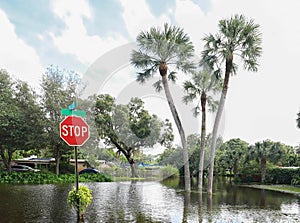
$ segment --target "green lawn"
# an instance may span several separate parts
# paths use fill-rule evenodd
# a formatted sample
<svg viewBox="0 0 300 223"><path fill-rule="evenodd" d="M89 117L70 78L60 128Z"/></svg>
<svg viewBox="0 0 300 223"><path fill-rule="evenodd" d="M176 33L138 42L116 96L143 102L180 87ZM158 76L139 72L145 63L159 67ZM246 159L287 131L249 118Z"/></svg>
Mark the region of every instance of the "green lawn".
<svg viewBox="0 0 300 223"><path fill-rule="evenodd" d="M300 196L300 187L297 187L289 185L244 185L242 186L248 187L262 189L275 191L279 191L280 192L294 194Z"/></svg>

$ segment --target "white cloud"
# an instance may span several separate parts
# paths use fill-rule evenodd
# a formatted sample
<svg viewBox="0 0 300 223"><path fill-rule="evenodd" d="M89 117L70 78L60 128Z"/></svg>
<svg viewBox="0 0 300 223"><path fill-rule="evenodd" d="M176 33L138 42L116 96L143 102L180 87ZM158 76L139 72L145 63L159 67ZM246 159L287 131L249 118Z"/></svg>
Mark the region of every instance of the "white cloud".
<svg viewBox="0 0 300 223"><path fill-rule="evenodd" d="M38 87L40 83L41 77L43 70L39 57L35 49L28 45L20 38L16 35L14 26L9 20L6 14L0 8L0 25L1 29L0 42L0 68L7 70L10 74L22 80L27 82L34 87Z"/></svg>
<svg viewBox="0 0 300 223"><path fill-rule="evenodd" d="M100 56L106 52L114 48L127 43L127 40L121 35L116 33L106 38L102 38L98 36L94 35L92 36L88 34L83 22L83 18L92 19L91 12L87 1L82 0L80 1L76 1L76 5L73 0L65 1L57 0L53 2L53 11L58 17L62 19L65 24L66 28L62 31L61 35L57 35L50 33L55 45L62 53L74 55L80 62L86 65L90 65L94 61Z"/></svg>
<svg viewBox="0 0 300 223"><path fill-rule="evenodd" d="M135 40L138 34L138 33L145 30L149 30L149 28L154 26L154 27L158 26L161 27L164 23L168 22L169 24L170 20L169 17L165 15L159 16L160 17L155 17L151 12L148 5L145 0L134 1L128 0L120 0L124 10L122 15L128 32L130 36Z"/></svg>

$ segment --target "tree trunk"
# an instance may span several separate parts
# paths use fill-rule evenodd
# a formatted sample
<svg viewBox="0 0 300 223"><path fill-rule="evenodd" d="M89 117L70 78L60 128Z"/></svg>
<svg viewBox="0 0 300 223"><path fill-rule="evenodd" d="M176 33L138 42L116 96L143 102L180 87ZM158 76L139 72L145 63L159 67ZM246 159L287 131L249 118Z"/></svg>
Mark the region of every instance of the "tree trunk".
<svg viewBox="0 0 300 223"><path fill-rule="evenodd" d="M137 178L138 176L136 167L136 163L135 162L131 162L133 163L130 163L131 171L131 177L133 178Z"/></svg>
<svg viewBox="0 0 300 223"><path fill-rule="evenodd" d="M264 183L265 182L266 172L266 158L264 155L261 159L261 183Z"/></svg>
<svg viewBox="0 0 300 223"><path fill-rule="evenodd" d="M59 155L58 154L55 160L56 160L56 175L59 175L60 171L60 162L61 156Z"/></svg>
<svg viewBox="0 0 300 223"><path fill-rule="evenodd" d="M8 172L11 172L11 165L12 155L12 151L9 150L8 153L7 151L8 155L6 158L5 154L5 149L2 147L0 151L0 153L1 157L6 169L7 169Z"/></svg>
<svg viewBox="0 0 300 223"><path fill-rule="evenodd" d="M185 133L177 111L174 103L172 98L168 83L167 77L166 73L165 75L161 75L162 77L162 81L164 88L165 93L170 109L180 135L183 151L184 171L185 186L185 190L186 192L190 192L191 188L189 164L188 150L185 135ZM161 72L161 67L160 70Z"/></svg>
<svg viewBox="0 0 300 223"><path fill-rule="evenodd" d="M233 170L234 174L234 179L236 179L238 170L238 163L236 159L234 162L234 166Z"/></svg>
<svg viewBox="0 0 300 223"><path fill-rule="evenodd" d="M213 128L212 136L212 140L210 156L210 164L208 182L208 186L207 193L212 196L213 179L214 167L214 163L216 147L216 143L218 136L219 125L220 123L224 107L227 93L231 69L232 67L232 58L233 60L232 56L231 59L227 59L226 62L226 68L225 75L222 92L221 95L217 112Z"/></svg>
<svg viewBox="0 0 300 223"><path fill-rule="evenodd" d="M203 92L201 95L201 99L202 117L201 133L200 152L199 168L198 185L198 189L200 193L202 192L203 184L203 178L204 160L205 143L206 131L206 94Z"/></svg>

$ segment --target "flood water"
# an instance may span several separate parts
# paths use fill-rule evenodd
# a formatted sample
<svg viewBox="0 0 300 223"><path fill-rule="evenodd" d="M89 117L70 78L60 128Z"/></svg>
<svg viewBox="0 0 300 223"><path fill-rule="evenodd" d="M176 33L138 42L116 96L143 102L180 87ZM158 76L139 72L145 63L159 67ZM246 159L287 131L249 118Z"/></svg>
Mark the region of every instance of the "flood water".
<svg viewBox="0 0 300 223"><path fill-rule="evenodd" d="M84 216L84 223L113 222L146 222L150 223L155 222L177 223L186 222L218 222L220 223L235 222L239 223L244 222L300 222L300 197L281 193L241 187L236 187L230 184L225 178L216 182L215 193L212 200L208 200L205 193L201 196L196 192L192 192L190 196L186 196L178 184L178 180L170 180L162 182L129 182L90 183L86 184L92 191L93 195L93 201ZM68 193L73 185L0 185L0 222L3 223L32 223L39 222L43 223L50 222L58 223L69 222L77 222L76 213L68 208L66 201Z"/></svg>

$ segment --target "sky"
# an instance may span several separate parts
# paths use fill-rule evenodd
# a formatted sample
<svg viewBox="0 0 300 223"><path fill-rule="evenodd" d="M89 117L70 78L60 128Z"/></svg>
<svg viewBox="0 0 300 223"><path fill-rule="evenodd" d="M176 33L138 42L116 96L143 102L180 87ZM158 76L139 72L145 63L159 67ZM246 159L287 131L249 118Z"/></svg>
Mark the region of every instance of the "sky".
<svg viewBox="0 0 300 223"><path fill-rule="evenodd" d="M242 14L259 24L263 40L262 47L263 51L258 72L254 73L245 71L241 65L236 75L231 77L220 133L225 141L234 138L240 138L252 144L267 139L278 141L294 146L300 145L300 129L297 129L295 120L300 109L300 80L299 67L300 37L299 14L300 0L288 0L284 1L274 0L168 0L164 1L152 0L140 0L136 1L124 0L26 0L26 4L21 0L1 0L0 5L0 68L8 71L14 77L25 81L38 90L42 75L50 64L63 69L72 70L81 75L87 84L86 92L81 94L100 93L109 93L116 97L120 103L127 103L129 96L139 96L146 101L146 108L164 118L172 119L164 95L156 93L151 86L151 82L145 86L138 85L135 81L137 71L129 64L130 52L135 47L135 40L139 32L146 31L151 27L161 27L166 22L184 29L185 33L189 36L195 47L195 56L199 58L203 45L202 37L209 33L215 34L218 29L218 20L229 18L235 14ZM185 106L181 103L182 91L181 82L190 76L180 75L178 82L171 89L185 128L188 134L199 131L199 119L191 118L190 108L194 105ZM208 119L208 133L213 127L213 114Z"/></svg>

